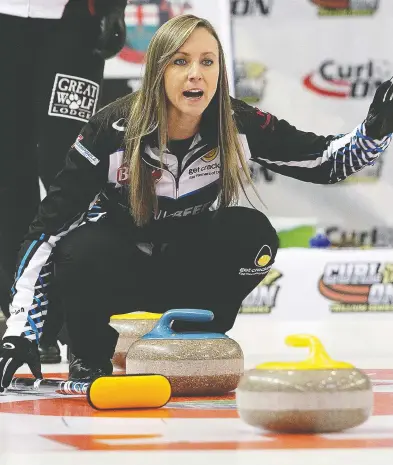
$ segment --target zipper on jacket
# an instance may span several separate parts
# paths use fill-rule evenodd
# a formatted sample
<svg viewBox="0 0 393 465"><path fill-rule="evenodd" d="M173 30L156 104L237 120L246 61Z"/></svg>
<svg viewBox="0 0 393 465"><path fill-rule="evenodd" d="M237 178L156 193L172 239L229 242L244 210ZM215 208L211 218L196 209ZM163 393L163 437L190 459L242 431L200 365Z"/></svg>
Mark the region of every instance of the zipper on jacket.
<svg viewBox="0 0 393 465"><path fill-rule="evenodd" d="M176 199L180 198L179 197L179 178L177 178L176 180L175 178L176 190Z"/></svg>
<svg viewBox="0 0 393 465"><path fill-rule="evenodd" d="M177 177L175 178L176 190L176 199L178 199L179 195L179 184L181 173L182 175L181 168L181 161L178 160L180 159L177 159L178 165Z"/></svg>

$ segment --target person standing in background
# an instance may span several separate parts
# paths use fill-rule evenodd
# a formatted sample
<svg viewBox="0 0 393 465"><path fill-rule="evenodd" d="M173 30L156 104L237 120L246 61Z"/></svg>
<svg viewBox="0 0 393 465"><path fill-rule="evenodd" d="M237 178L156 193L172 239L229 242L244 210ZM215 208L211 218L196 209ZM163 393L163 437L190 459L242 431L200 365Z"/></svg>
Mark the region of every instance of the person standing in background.
<svg viewBox="0 0 393 465"><path fill-rule="evenodd" d="M125 31L124 12L128 0L0 0L0 51L2 71L0 77L0 307L5 316L9 317L10 290L12 286L19 247L36 212L40 199L39 177L47 191L62 166L69 148L84 125L100 107L100 87L103 77L105 60L114 56L121 50L125 42ZM60 353L57 343L57 335L62 323L61 312L52 311L55 318L47 320L40 347L41 362L56 363L60 361ZM52 305L57 306L54 294L53 299Z"/></svg>

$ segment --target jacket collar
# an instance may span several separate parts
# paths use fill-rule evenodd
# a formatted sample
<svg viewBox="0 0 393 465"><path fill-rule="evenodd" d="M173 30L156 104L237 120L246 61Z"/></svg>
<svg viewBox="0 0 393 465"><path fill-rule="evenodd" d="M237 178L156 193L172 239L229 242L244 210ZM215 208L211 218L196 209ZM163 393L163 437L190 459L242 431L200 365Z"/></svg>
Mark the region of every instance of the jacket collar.
<svg viewBox="0 0 393 465"><path fill-rule="evenodd" d="M194 139L193 143L190 148L192 148L194 144L202 139L209 145L218 145L218 120L215 101L213 101L205 111L202 116L199 131ZM146 146L146 145L150 146L153 150L157 148L157 152L159 146L158 129L155 129L153 132L145 136L142 140L142 145Z"/></svg>

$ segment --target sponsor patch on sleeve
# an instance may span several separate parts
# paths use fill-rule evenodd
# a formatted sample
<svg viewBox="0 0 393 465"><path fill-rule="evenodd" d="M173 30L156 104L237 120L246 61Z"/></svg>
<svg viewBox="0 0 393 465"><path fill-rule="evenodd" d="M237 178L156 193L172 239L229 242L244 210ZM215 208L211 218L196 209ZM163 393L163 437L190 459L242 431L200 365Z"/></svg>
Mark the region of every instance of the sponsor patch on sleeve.
<svg viewBox="0 0 393 465"><path fill-rule="evenodd" d="M100 160L91 153L87 148L82 145L78 136L78 138L74 144L73 147L84 157L91 163L94 165L98 164Z"/></svg>

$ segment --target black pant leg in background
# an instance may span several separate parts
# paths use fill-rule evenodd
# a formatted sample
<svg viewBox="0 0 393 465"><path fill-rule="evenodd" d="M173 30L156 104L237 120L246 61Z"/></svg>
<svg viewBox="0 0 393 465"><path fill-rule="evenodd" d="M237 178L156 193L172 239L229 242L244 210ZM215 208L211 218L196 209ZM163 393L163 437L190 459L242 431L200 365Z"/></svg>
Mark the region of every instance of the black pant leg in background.
<svg viewBox="0 0 393 465"><path fill-rule="evenodd" d="M88 16L77 18L66 18L58 20L35 20L38 54L35 63L34 83L35 93L35 109L39 175L47 190L63 165L67 153L82 128L94 113L99 110L101 85L105 61L93 52L96 46L99 31L97 19ZM62 306L58 300L55 286L48 296L50 308L41 339L42 345L54 345L63 324ZM61 342L67 342L67 335L62 333Z"/></svg>
<svg viewBox="0 0 393 465"><path fill-rule="evenodd" d="M28 19L0 14L0 57L1 61L0 82L0 307L5 315L9 316L10 291L15 270L18 250L23 237L35 215L39 202L39 190L37 169L36 146L34 138L35 132L35 123L32 102L33 89L32 82L32 73L34 54L33 45L29 39L30 32Z"/></svg>
<svg viewBox="0 0 393 465"><path fill-rule="evenodd" d="M81 129L95 112L99 110L100 89L103 76L105 61L94 53L98 38L99 30L99 24L97 19L89 16L78 18L65 18L53 21L43 20L36 20L38 57L35 62L34 82L35 94L35 115L37 123L36 135L38 146L39 175L47 189L62 167L67 153Z"/></svg>
<svg viewBox="0 0 393 465"><path fill-rule="evenodd" d="M208 212L192 219L189 224L189 229L183 228L184 237L163 245L163 253L150 255L141 251L125 233L120 233L108 220L83 226L72 232L59 242L54 255L56 283L63 299L72 351L75 355L90 360L112 357L117 337L108 325L111 315L141 310L161 313L172 308L198 308L212 310L216 319L206 324L176 324L175 330L198 330L227 332L233 325L242 301L259 283L269 271L254 264L265 246L269 247L270 261L268 265L273 264L278 242L276 233L265 216L257 211L240 207L224 209L218 212ZM169 225L176 228L176 220Z"/></svg>

